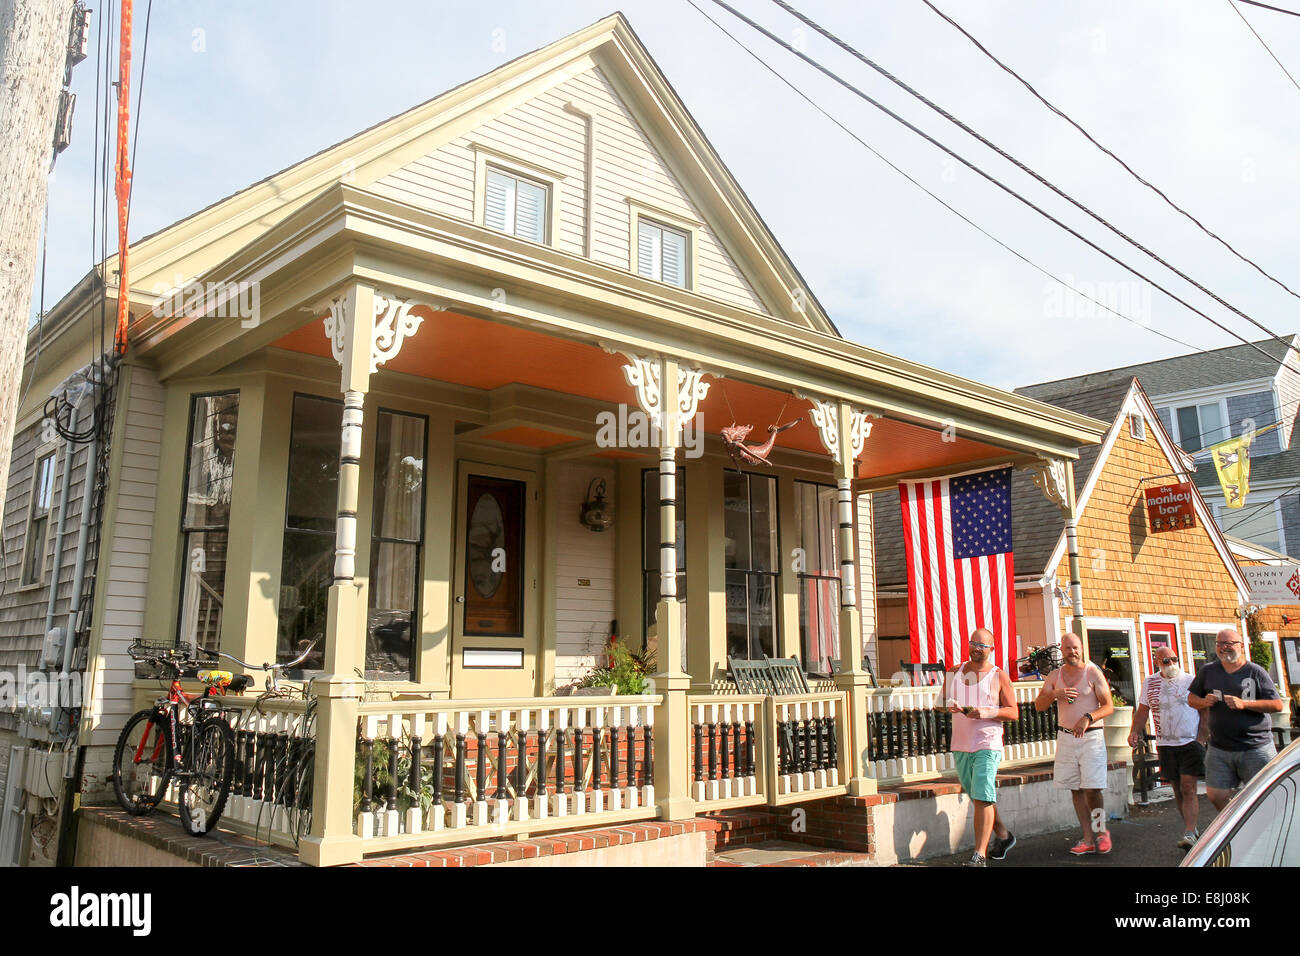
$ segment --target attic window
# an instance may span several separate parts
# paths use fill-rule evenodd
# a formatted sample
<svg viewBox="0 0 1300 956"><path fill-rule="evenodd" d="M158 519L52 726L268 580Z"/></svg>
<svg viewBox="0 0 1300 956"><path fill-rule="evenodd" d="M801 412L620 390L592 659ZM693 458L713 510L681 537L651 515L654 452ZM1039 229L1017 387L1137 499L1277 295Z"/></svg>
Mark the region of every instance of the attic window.
<svg viewBox="0 0 1300 956"><path fill-rule="evenodd" d="M640 218L638 224L637 272L643 276L683 288L688 286L688 261L690 237L686 232L663 225L654 221Z"/></svg>
<svg viewBox="0 0 1300 956"><path fill-rule="evenodd" d="M539 243L546 242L547 230L548 186L489 166L486 173L484 216L485 225L489 228Z"/></svg>
<svg viewBox="0 0 1300 956"><path fill-rule="evenodd" d="M1146 440L1145 420L1140 412L1130 412L1129 417L1130 433L1135 440L1142 441Z"/></svg>

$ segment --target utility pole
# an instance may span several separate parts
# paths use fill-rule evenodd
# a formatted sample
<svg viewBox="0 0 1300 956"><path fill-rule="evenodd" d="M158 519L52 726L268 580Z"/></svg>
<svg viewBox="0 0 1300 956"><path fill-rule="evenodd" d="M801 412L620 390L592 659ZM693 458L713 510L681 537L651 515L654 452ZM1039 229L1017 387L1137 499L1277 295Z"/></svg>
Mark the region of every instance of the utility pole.
<svg viewBox="0 0 1300 956"><path fill-rule="evenodd" d="M3 514L41 227L54 148L55 119L68 51L73 0L0 0L0 130L4 130L0 151L0 301L0 514Z"/></svg>

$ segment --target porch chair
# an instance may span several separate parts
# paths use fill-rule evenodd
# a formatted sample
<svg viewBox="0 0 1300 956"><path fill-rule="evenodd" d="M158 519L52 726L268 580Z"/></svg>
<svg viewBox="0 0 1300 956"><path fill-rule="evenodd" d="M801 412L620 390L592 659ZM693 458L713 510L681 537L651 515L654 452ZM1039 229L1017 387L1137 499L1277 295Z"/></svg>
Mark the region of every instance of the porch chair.
<svg viewBox="0 0 1300 956"><path fill-rule="evenodd" d="M864 655L862 663L864 668L871 680L873 687L880 687L879 683L876 678L870 656ZM841 659L837 658L828 658L828 663L830 671L830 676L833 677L841 671Z"/></svg>
<svg viewBox="0 0 1300 956"><path fill-rule="evenodd" d="M764 660L769 668L773 687L772 693L776 696L795 694L808 694L810 690L800 662L796 656L788 659L773 659L765 656Z"/></svg>
<svg viewBox="0 0 1300 956"><path fill-rule="evenodd" d="M914 686L923 685L927 686L942 685L945 679L946 665L942 662L914 664L906 659L900 659L900 670L910 676Z"/></svg>
<svg viewBox="0 0 1300 956"><path fill-rule="evenodd" d="M765 660L737 659L727 655L728 674L736 688L737 694L752 694L767 695L775 693L770 671Z"/></svg>

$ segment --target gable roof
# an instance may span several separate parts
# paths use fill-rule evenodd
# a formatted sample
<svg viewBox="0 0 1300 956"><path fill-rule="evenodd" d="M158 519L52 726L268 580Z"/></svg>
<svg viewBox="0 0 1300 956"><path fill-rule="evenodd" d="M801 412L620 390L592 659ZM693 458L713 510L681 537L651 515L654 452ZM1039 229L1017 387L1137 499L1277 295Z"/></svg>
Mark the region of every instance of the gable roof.
<svg viewBox="0 0 1300 956"><path fill-rule="evenodd" d="M1063 394L1070 390L1084 390L1137 377L1148 395L1160 396L1201 388L1274 377L1292 346L1300 346L1300 335L1292 335L1261 340L1248 345L1244 344L1188 354L1150 362L1094 372L1018 388L1019 393L1046 400L1048 395ZM1262 349L1268 356L1262 355L1252 345Z"/></svg>
<svg viewBox="0 0 1300 956"><path fill-rule="evenodd" d="M687 187L701 212L775 318L838 337L838 330L621 13L615 13L579 31L520 57L375 125L132 243L132 299L150 301L157 281L170 288L178 273L188 279L205 275L344 178L358 187L374 182L560 80L583 64L595 63L615 83L653 143ZM115 256L105 264L105 275L113 276ZM794 290L801 290L798 310L793 303Z"/></svg>
<svg viewBox="0 0 1300 956"><path fill-rule="evenodd" d="M1149 430L1176 471L1189 472L1190 456L1175 445L1161 423L1150 400L1136 379L1130 378L1082 390L1067 388L1034 396L1041 400L1112 423L1100 445L1081 446L1075 470L1077 506L1082 516L1133 402L1141 408ZM1038 578L1051 573L1061 561L1065 544L1065 522L1059 508L1040 493L1028 471L1014 471L1012 478L1012 536L1017 578ZM896 489L873 496L877 589L906 588L907 580L901 511ZM1231 576L1244 590L1245 584L1228 542L1199 493L1194 502L1202 525L1210 536Z"/></svg>

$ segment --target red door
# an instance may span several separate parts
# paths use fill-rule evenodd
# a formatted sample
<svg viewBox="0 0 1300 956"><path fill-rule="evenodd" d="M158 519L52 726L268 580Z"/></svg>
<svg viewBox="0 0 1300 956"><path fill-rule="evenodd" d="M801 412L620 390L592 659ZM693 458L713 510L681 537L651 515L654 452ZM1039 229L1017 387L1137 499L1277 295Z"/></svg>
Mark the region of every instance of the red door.
<svg viewBox="0 0 1300 956"><path fill-rule="evenodd" d="M1171 648L1179 658L1181 667L1181 656L1177 642L1177 625L1173 623L1144 622L1143 629L1148 668L1147 674L1155 673L1156 669L1153 660L1154 650L1161 647Z"/></svg>

